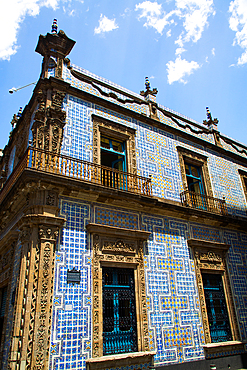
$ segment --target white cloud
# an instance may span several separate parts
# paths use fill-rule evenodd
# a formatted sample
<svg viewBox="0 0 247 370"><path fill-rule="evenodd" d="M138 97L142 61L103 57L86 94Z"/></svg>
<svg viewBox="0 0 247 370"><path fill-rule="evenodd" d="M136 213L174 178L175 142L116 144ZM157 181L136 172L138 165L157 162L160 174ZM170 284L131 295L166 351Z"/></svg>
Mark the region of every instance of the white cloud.
<svg viewBox="0 0 247 370"><path fill-rule="evenodd" d="M180 55L187 50L183 48L181 48L180 47L176 49L175 54L176 55Z"/></svg>
<svg viewBox="0 0 247 370"><path fill-rule="evenodd" d="M229 26L232 31L236 32L236 33L233 45L239 45L244 51L240 57L238 59L238 63L236 64L241 65L247 63L247 1L245 0L235 0L230 2L229 11L231 15L229 19Z"/></svg>
<svg viewBox="0 0 247 370"><path fill-rule="evenodd" d="M94 33L97 34L108 32L112 31L113 30L118 28L118 26L115 21L115 19L108 19L105 15L104 17L102 13L100 16L99 22L99 26L94 28Z"/></svg>
<svg viewBox="0 0 247 370"><path fill-rule="evenodd" d="M215 55L215 48L212 48L211 52L214 57Z"/></svg>
<svg viewBox="0 0 247 370"><path fill-rule="evenodd" d="M179 39L179 46L182 47L185 42L191 41L196 42L200 39L205 28L208 24L208 17L215 14L213 7L213 0L176 0L176 6L179 12L178 11L179 18L183 20L184 31L180 34Z"/></svg>
<svg viewBox="0 0 247 370"><path fill-rule="evenodd" d="M167 13L162 9L162 5L155 1L153 2L148 0L136 5L135 10L140 12L139 13L138 19L144 18L146 22L144 24L145 27L152 27L156 29L156 31L162 34L165 27L170 25L177 26L181 26L182 21L182 30L175 42L177 46L175 53L176 57L175 62L171 61L167 62L168 82L170 84L176 81L186 83L184 76L189 75L200 67L198 63L194 61L189 62L185 59L181 59L181 54L186 51L184 47L184 43L192 42L196 43L202 36L203 31L208 25L208 18L215 13L213 5L213 0L175 0L174 9ZM167 38L171 36L171 28L166 33Z"/></svg>
<svg viewBox="0 0 247 370"><path fill-rule="evenodd" d="M123 14L120 15L124 18L127 16L130 16L131 12L131 9L129 8L127 8L125 9Z"/></svg>
<svg viewBox="0 0 247 370"><path fill-rule="evenodd" d="M145 1L136 5L135 10L141 12L137 19L146 18L145 27L153 27L161 34L166 26L171 24L178 25L173 18L176 17L183 21L183 25L184 29L181 33L176 43L181 47L183 47L184 43L191 41L196 42L200 39L205 28L208 24L208 17L213 14L215 14L213 7L213 0L175 0L175 8L167 14L162 8L162 5L157 2ZM168 37L171 34L168 30Z"/></svg>
<svg viewBox="0 0 247 370"><path fill-rule="evenodd" d="M147 1L145 1L135 6L135 11L140 11L140 14L137 19L146 18L146 22L144 24L145 27L151 27L155 28L158 33L162 34L163 31L166 25L168 25L174 22L174 20L169 21L169 19L176 11L172 11L168 13L162 10L162 5L155 2Z"/></svg>
<svg viewBox="0 0 247 370"><path fill-rule="evenodd" d="M166 64L167 68L168 78L168 83L171 84L177 81L186 84L187 82L184 78L187 74L187 76L192 74L194 70L200 68L199 64L197 62L193 61L189 62L185 59L181 59L180 55L176 58L175 62L171 61L170 61Z"/></svg>
<svg viewBox="0 0 247 370"><path fill-rule="evenodd" d="M39 12L42 7L50 7L55 10L58 6L59 0L8 0L2 4L0 16L0 60L9 60L11 56L17 52L18 45L17 44L17 39L18 31L22 22L23 22L26 16L37 16Z"/></svg>

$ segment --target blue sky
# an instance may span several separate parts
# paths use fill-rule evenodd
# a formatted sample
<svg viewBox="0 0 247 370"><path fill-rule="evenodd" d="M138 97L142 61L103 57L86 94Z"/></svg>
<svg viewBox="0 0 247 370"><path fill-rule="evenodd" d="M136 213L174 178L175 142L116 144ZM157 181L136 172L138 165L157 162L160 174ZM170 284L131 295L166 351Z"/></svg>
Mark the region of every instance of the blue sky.
<svg viewBox="0 0 247 370"><path fill-rule="evenodd" d="M42 57L34 51L40 34L51 32L52 19L57 18L58 28L62 30L77 43L69 56L71 62L135 92L143 91L145 75L149 77L152 86L158 88L157 102L200 122L206 119L205 107L209 106L212 116L219 119L219 131L247 145L246 111L247 55L247 0L164 0L160 1L114 0L8 0L1 6L0 23L0 99L1 121L0 149L6 145L11 127L10 122L14 113L18 112L20 105L24 108L32 94L33 85L12 94L8 92L11 87L17 88L35 81L39 78Z"/></svg>

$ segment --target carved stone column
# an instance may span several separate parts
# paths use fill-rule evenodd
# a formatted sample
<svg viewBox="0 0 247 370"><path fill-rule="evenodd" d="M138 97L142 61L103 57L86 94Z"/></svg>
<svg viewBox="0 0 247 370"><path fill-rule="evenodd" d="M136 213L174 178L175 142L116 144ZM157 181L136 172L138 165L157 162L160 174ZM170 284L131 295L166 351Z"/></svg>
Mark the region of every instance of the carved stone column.
<svg viewBox="0 0 247 370"><path fill-rule="evenodd" d="M63 128L65 124L65 120L66 114L62 109L62 103L64 98L66 94L60 91L42 91L40 90L37 95L37 100L39 104L39 108L35 114L35 120L32 127L33 139L33 147L35 148L42 149L59 154L61 149L63 134Z"/></svg>
<svg viewBox="0 0 247 370"><path fill-rule="evenodd" d="M41 370L48 370L52 306L54 263L54 256L59 230L62 226L65 220L59 217L46 216L37 214L24 216L20 225L22 236L22 252L19 284L17 293L16 304L16 311L13 329L13 339L9 356L9 369ZM22 233L26 234L24 240Z"/></svg>

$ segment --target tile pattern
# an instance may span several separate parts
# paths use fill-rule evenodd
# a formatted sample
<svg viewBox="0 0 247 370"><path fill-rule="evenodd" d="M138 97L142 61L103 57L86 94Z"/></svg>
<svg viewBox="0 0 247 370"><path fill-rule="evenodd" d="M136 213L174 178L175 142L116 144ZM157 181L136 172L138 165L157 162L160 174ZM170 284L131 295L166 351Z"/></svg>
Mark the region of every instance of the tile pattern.
<svg viewBox="0 0 247 370"><path fill-rule="evenodd" d="M228 161L227 158L221 157L216 156L214 152L209 152L209 167L211 179L213 183L214 187L214 191L215 197L221 199L225 198L229 214L240 216L246 216L246 205L244 193L241 182L240 176L238 170L239 167L236 163Z"/></svg>
<svg viewBox="0 0 247 370"><path fill-rule="evenodd" d="M149 322L150 349L158 352L154 359L157 365L204 359L203 346L205 340L204 335L195 275L194 262L187 244L187 239L191 237L209 241L226 242L232 246L229 252L228 261L229 270L242 338L247 339L246 327L247 307L247 277L246 250L247 234L239 234L228 231L222 233L217 229L180 221L170 218L157 217L150 215L130 212L121 208L102 207L96 204L81 203L75 200L62 199L61 204L62 215L68 219L62 235L60 249L56 254L55 282L53 320L52 327L50 369L75 369L85 370L85 360L91 356L91 261L92 257L84 226L88 221L100 224L150 231L151 235L144 252L147 303ZM77 286L68 285L66 281L67 270L73 267L81 271L81 284ZM125 367L124 370L132 369Z"/></svg>
<svg viewBox="0 0 247 370"><path fill-rule="evenodd" d="M64 130L64 134L62 146L61 150L61 154L67 155L79 159L88 161L92 161L92 126L90 116L91 107L91 103L88 103L72 96L68 95L63 107L66 112L66 124Z"/></svg>
<svg viewBox="0 0 247 370"><path fill-rule="evenodd" d="M96 114L110 120L130 127L136 129L136 153L138 174L144 176L151 176L154 195L160 197L176 201L180 201L180 193L184 190L183 188L180 167L176 145L182 146L188 149L206 156L208 159L208 167L214 196L221 199L225 197L229 213L235 215L246 217L246 203L238 170L241 166L228 160L227 158L220 157L214 152L207 150L200 145L196 145L187 140L175 136L155 127L141 123L131 118L97 105L92 104L77 98L68 95L64 103L64 108L67 114L67 122L65 126L61 153L83 160L92 161L92 135L93 131L91 114Z"/></svg>
<svg viewBox="0 0 247 370"><path fill-rule="evenodd" d="M211 241L226 242L231 245L228 258L229 271L242 338L247 340L246 323L247 312L246 249L247 236L219 230L201 225L127 211L126 209L110 208L69 199L61 199L61 214L67 218L67 223L63 231L59 250L56 254L55 263L55 281L50 359L50 370L74 369L84 370L86 358L91 357L91 261L92 257L85 229L86 222L91 222L125 228L146 230L152 233L145 251L144 261L146 278L146 289L149 324L150 349L158 351L155 357L156 364L169 364L195 360L204 358L203 348L204 336L193 261L186 241L189 237ZM183 189L180 168L176 146L179 145L208 157L208 165L214 196L220 198L225 196L231 213L244 216L245 201L240 182L237 164L206 150L203 146L194 144L189 141L110 110L68 95L64 102L67 117L62 148L62 153L84 160L92 161L92 113L127 126L136 130L136 153L138 174L145 176L151 175L154 195L160 197L180 201L180 193ZM101 96L98 89L75 79L65 67L64 78L73 85L95 95ZM67 270L74 267L81 271L81 284L73 286L66 281ZM190 128L184 125L183 121L174 122L170 118L160 115L161 122L178 128L182 131L190 132ZM127 106L139 113L148 114L146 105L128 103ZM124 88L122 94L118 94L119 98L126 99ZM212 137L200 135L206 140L212 142ZM102 91L109 92L110 88L100 87ZM122 367L121 370L130 370L130 367ZM78 68L83 74L88 71Z"/></svg>
<svg viewBox="0 0 247 370"><path fill-rule="evenodd" d="M245 340L247 339L247 256L246 251L247 239L247 235L238 233L230 232L225 232L223 236L224 240L227 244L232 245L228 253L228 267L232 285L234 286L234 290L235 294L234 298L235 302L235 306L239 322L239 326L242 339Z"/></svg>
<svg viewBox="0 0 247 370"><path fill-rule="evenodd" d="M64 370L66 369L81 370L85 368L85 360L89 356L91 349L91 288L91 252L88 247L85 225L88 221L90 217L90 209L88 205L79 203L74 203L63 198L60 205L61 213L67 220L66 225L63 230L60 243L60 250L56 252L55 261L55 270L54 289L53 310L50 353L50 369ZM73 268L80 271L81 275L81 281L79 285L67 284L67 271Z"/></svg>
<svg viewBox="0 0 247 370"><path fill-rule="evenodd" d="M92 84L82 81L74 77L66 66L64 66L63 71L63 77L65 81L70 83L72 86L96 96L100 97L116 104L127 108L136 112L140 114L149 115L148 105L144 103L146 99L145 99L140 95L136 93L130 91L110 81L96 75L84 69L74 65L72 65L73 69L77 71L92 77L97 80L108 84L109 87L102 86L96 82ZM164 113L160 110L158 111L158 115L161 121L165 123L170 126L176 127L182 131L187 132L190 134L196 134L204 140L209 142L214 143L214 140L212 134L207 134L201 133L202 129L206 129L204 125L200 123L188 118L181 114L159 104L158 103L158 107L172 112L181 117L184 117L191 122L189 123L181 120L177 118L173 120L164 115ZM133 103L127 103L134 98L136 98L140 101L144 102L139 104ZM104 95L102 92L109 93L113 93L118 99L113 97ZM121 93L117 92L111 88L113 87L117 88L123 92ZM156 97L149 96L150 100L156 101ZM132 98L128 97L131 93ZM196 126L192 125L196 122ZM125 103L120 100L126 101Z"/></svg>

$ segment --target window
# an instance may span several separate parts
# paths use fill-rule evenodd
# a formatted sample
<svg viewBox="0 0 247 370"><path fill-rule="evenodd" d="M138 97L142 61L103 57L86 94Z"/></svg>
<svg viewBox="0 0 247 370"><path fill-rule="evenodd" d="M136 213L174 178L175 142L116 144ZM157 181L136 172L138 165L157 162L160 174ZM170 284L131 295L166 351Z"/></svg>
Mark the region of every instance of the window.
<svg viewBox="0 0 247 370"><path fill-rule="evenodd" d="M187 184L188 193L186 194L187 198L187 202L194 208L200 209L207 210L207 199L204 192L204 187L202 177L202 170L200 166L198 166L188 163L185 162L185 168Z"/></svg>
<svg viewBox="0 0 247 370"><path fill-rule="evenodd" d="M125 269L104 267L103 270L102 282L103 280L103 355L118 353L136 352L137 350L136 315L135 298L134 275L133 269Z"/></svg>
<svg viewBox="0 0 247 370"><path fill-rule="evenodd" d="M240 337L238 327L231 288L226 265L226 256L229 246L229 245L222 243L216 243L193 239L189 239L188 242L189 246L193 249L196 275L203 323L205 336L205 340L206 344L233 341L238 341Z"/></svg>
<svg viewBox="0 0 247 370"><path fill-rule="evenodd" d="M126 173L126 159L125 142L121 142L114 139L108 138L110 137L101 136L100 146L101 154L101 165L108 168L101 167L101 183L105 186L113 188L121 189L126 190L128 189L128 177Z"/></svg>
<svg viewBox="0 0 247 370"><path fill-rule="evenodd" d="M201 168L198 166L193 165L188 163L185 163L185 167L187 183L189 191L194 192L198 194L204 194L204 189L202 179Z"/></svg>
<svg viewBox="0 0 247 370"><path fill-rule="evenodd" d="M135 130L131 128L95 115L93 115L93 162L116 170L135 174L137 173L136 162L135 137Z"/></svg>
<svg viewBox="0 0 247 370"><path fill-rule="evenodd" d="M120 142L107 137L101 136L101 165L116 169L120 171L126 171L126 159L125 146L125 142Z"/></svg>
<svg viewBox="0 0 247 370"><path fill-rule="evenodd" d="M205 196L213 196L210 178L208 169L207 164L207 157L199 153L194 152L183 147L177 146L178 154L180 165L183 185L184 191L188 190L195 193L200 194L205 194Z"/></svg>
<svg viewBox="0 0 247 370"><path fill-rule="evenodd" d="M247 172L244 171L239 169L239 173L241 178L242 183L244 192L246 199L247 202Z"/></svg>
<svg viewBox="0 0 247 370"><path fill-rule="evenodd" d="M100 358L105 355L126 353L126 357L130 353L145 352L145 357L149 352L149 338L144 266L143 261L144 247L144 243L148 238L150 233L145 231L126 229L116 227L92 224L88 224L86 227L91 236L93 255L93 263L92 267L93 275L93 314L93 335L92 354L93 358Z"/></svg>
<svg viewBox="0 0 247 370"><path fill-rule="evenodd" d="M178 146L177 148L181 171L182 178L182 182L184 191L180 194L182 205L189 207L200 209L219 214L227 214L227 210L226 205L224 199L218 199L213 197L213 193L207 164L207 157L199 153L193 152L185 148Z"/></svg>
<svg viewBox="0 0 247 370"><path fill-rule="evenodd" d="M222 277L220 274L216 274L202 273L203 286L207 311L211 340L212 343L218 342L222 342L231 341L232 337L229 319L223 284Z"/></svg>

